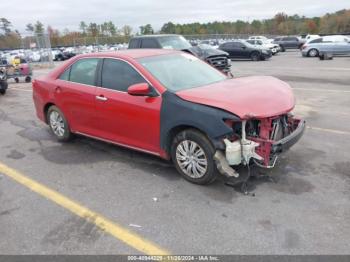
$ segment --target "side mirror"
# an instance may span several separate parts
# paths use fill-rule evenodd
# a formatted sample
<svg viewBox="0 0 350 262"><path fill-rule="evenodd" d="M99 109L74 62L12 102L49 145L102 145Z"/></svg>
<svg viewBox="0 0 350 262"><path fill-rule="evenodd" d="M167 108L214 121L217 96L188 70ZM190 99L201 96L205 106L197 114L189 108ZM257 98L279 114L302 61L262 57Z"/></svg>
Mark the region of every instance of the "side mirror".
<svg viewBox="0 0 350 262"><path fill-rule="evenodd" d="M151 91L149 86L148 83L139 83L137 84L136 84L129 86L127 91L129 95L138 96L146 96L150 95Z"/></svg>

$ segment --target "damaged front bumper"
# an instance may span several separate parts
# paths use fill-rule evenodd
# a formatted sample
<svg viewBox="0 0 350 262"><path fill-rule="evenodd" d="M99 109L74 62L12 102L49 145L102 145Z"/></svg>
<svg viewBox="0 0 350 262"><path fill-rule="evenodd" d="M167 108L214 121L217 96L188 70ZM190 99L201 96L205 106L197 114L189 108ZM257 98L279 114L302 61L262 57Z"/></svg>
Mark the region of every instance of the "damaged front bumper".
<svg viewBox="0 0 350 262"><path fill-rule="evenodd" d="M248 165L252 162L261 167L266 168L273 168L277 160L279 154L283 153L296 143L297 143L302 136L306 127L305 120L295 118L290 115L283 116L256 120L258 124L253 125L245 120L240 123L240 133L236 133L231 137L222 139L225 145L225 152L218 149L214 157L219 172L228 177L238 177L238 174L231 166L243 164L244 165ZM233 122L233 130L235 130L234 124Z"/></svg>
<svg viewBox="0 0 350 262"><path fill-rule="evenodd" d="M277 154L285 152L287 150L296 143L297 143L302 136L304 132L306 127L306 123L305 120L299 120L299 122L296 129L289 135L285 137L278 141L272 143L272 147L271 152L273 153L277 153Z"/></svg>

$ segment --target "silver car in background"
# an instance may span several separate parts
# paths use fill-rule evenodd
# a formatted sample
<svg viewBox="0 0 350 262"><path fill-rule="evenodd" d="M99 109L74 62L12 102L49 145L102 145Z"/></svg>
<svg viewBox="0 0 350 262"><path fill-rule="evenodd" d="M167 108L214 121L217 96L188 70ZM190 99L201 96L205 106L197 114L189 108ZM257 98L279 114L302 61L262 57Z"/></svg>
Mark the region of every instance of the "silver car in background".
<svg viewBox="0 0 350 262"><path fill-rule="evenodd" d="M302 47L301 50L302 56L307 57L318 57L320 54L327 53L334 55L350 55L350 38L345 36L327 36L323 37L317 38L305 43Z"/></svg>

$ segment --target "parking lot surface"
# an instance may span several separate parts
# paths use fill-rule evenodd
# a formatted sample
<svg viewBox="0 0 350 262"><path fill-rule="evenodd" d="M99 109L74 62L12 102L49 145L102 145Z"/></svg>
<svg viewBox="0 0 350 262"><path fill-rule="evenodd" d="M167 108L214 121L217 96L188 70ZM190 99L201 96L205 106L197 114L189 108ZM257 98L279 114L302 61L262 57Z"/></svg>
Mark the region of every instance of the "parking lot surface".
<svg viewBox="0 0 350 262"><path fill-rule="evenodd" d="M252 168L253 174L266 174L273 177L275 181L265 178L253 178L250 186L255 196L244 196L238 189L224 185L222 178L208 186L197 186L183 180L171 164L152 156L82 137L78 137L69 143L62 144L57 142L47 127L36 118L32 99L31 84L10 82L7 95L0 97L0 162L42 185L55 191L138 235L142 240L139 245L149 241L174 254L349 254L350 219L350 57L338 57L328 61L301 57L299 52L289 51L278 55L267 61L256 62L246 61L233 61L232 71L235 76L262 75L272 75L288 82L293 88L297 103L295 114L306 118L308 127L302 139L288 152L280 158L276 167L271 170ZM102 230L93 220L78 216L65 207L33 191L14 180L0 167L0 254L133 254L142 252L106 230ZM35 75L47 73L46 69L34 70ZM243 167L240 172L247 172Z"/></svg>

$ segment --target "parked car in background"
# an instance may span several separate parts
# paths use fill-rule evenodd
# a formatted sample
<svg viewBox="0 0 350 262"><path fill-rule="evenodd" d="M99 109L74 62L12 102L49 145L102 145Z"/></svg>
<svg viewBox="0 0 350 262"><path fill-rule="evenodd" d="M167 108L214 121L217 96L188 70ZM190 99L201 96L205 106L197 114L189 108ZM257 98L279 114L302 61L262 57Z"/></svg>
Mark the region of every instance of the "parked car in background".
<svg viewBox="0 0 350 262"><path fill-rule="evenodd" d="M187 52L205 61L224 73L230 73L231 61L230 61L228 53L211 47L208 45L199 44L193 47L183 36L179 35L167 35L150 35L138 36L131 38L128 49L142 48L157 49L171 49L183 51Z"/></svg>
<svg viewBox="0 0 350 262"><path fill-rule="evenodd" d="M247 42L242 40L234 40L236 41L232 41L224 43L219 46L219 49L224 51L228 53L230 58L246 59L250 59L254 61L264 60L269 59L272 55L271 49L259 47L254 46Z"/></svg>
<svg viewBox="0 0 350 262"><path fill-rule="evenodd" d="M282 52L283 52L288 49L299 49L302 47L303 43L298 37L292 36L284 36L280 37L276 37L273 42L274 44L278 44L280 47Z"/></svg>
<svg viewBox="0 0 350 262"><path fill-rule="evenodd" d="M261 40L265 41L269 39L268 38L264 36L251 36L247 39L250 40Z"/></svg>
<svg viewBox="0 0 350 262"><path fill-rule="evenodd" d="M258 39L254 40L253 39L249 39L245 42L247 42L256 47L261 48L270 49L272 53L272 55L276 55L280 50L280 49L279 45L271 43L265 40Z"/></svg>
<svg viewBox="0 0 350 262"><path fill-rule="evenodd" d="M314 39L320 38L320 36L318 35L317 35L310 34L306 35L299 37L299 41L303 44L308 42Z"/></svg>
<svg viewBox="0 0 350 262"><path fill-rule="evenodd" d="M346 37L339 38L331 36L329 37L325 36L325 37L318 38L310 41L310 42L304 44L301 51L303 57L318 57L320 54L327 53L334 55L350 55L350 42L348 38ZM344 40L342 41L339 40Z"/></svg>
<svg viewBox="0 0 350 262"><path fill-rule="evenodd" d="M67 57L66 57L62 51L58 49L52 49L51 54L52 52L52 59L55 61L63 61L69 58Z"/></svg>
<svg viewBox="0 0 350 262"><path fill-rule="evenodd" d="M140 49L115 52L80 55L71 59L46 76L41 76L33 81L33 95L37 116L46 123L59 141L68 141L75 133L158 156L165 159L172 160L179 173L190 182L198 184L207 184L214 181L219 172L228 177L239 177L239 173L233 169L241 164L246 165L253 163L266 168L272 168L280 154L285 151L299 140L305 128L305 121L291 115L295 102L292 90L288 84L276 78L266 76L231 79L198 58L187 53L173 50L149 49Z"/></svg>
<svg viewBox="0 0 350 262"><path fill-rule="evenodd" d="M6 70L7 63L3 65L1 60L0 67L0 95L5 95L6 91L8 87L7 78L7 68Z"/></svg>

